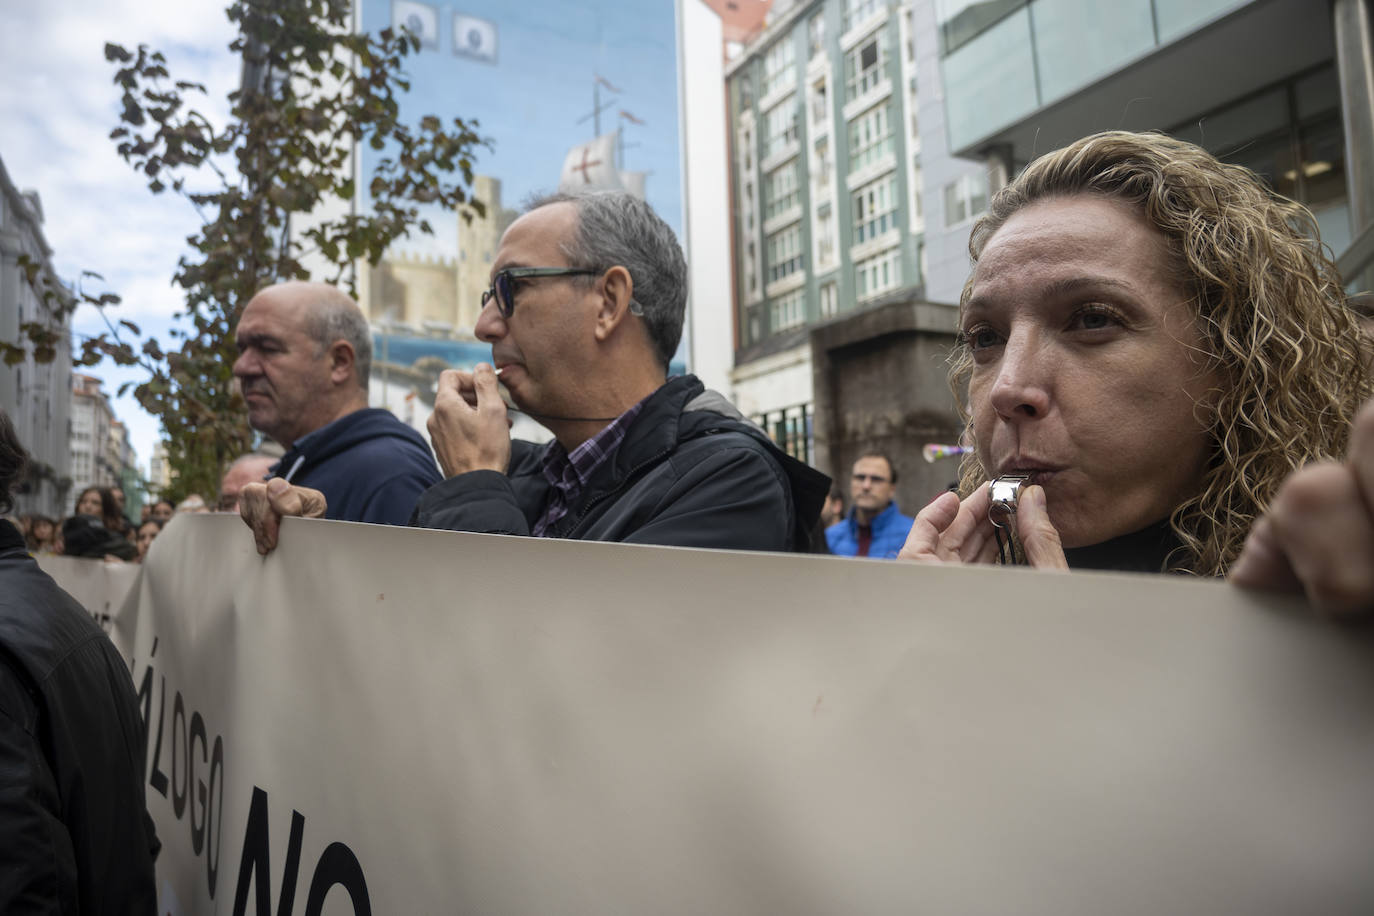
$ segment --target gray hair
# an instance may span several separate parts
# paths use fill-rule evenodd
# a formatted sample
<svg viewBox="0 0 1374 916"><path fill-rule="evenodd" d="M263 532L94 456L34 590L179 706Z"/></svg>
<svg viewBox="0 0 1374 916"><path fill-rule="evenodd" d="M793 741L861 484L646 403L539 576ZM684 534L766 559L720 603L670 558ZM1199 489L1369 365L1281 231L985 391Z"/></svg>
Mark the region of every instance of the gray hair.
<svg viewBox="0 0 1374 916"><path fill-rule="evenodd" d="M603 271L615 266L624 266L632 280L634 312L643 319L661 365L666 369L680 342L685 315L687 291L687 267L681 246L671 228L643 201L624 191L597 191L574 194L555 194L534 198L527 204L526 213L556 203L572 203L578 212L578 225L572 240L562 246L572 265Z"/></svg>
<svg viewBox="0 0 1374 916"><path fill-rule="evenodd" d="M342 339L353 348L355 360L355 375L358 386L366 390L369 382L372 356L371 332L367 320L356 303L340 290L330 288L310 305L305 322L305 329L310 338L316 342L321 353L336 341Z"/></svg>

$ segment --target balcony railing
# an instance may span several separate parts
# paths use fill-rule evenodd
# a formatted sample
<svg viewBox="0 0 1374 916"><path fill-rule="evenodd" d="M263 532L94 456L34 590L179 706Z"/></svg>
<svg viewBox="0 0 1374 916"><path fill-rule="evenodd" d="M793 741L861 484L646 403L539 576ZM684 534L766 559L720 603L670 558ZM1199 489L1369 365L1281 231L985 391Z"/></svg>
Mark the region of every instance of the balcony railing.
<svg viewBox="0 0 1374 916"><path fill-rule="evenodd" d="M803 403L764 413L754 415L751 419L766 431L775 444L789 455L811 465L814 453L812 405Z"/></svg>

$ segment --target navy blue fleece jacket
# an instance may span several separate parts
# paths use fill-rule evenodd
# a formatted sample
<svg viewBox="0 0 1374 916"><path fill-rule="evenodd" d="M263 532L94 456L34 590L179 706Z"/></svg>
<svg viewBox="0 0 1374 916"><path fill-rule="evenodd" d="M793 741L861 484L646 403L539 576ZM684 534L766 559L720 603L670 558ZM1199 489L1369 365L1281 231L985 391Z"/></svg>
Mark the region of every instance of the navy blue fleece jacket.
<svg viewBox="0 0 1374 916"><path fill-rule="evenodd" d="M285 477L290 483L320 490L327 500L326 518L405 526L423 491L442 480L432 453L424 438L385 409L370 408L353 412L297 440L274 469L274 476Z"/></svg>

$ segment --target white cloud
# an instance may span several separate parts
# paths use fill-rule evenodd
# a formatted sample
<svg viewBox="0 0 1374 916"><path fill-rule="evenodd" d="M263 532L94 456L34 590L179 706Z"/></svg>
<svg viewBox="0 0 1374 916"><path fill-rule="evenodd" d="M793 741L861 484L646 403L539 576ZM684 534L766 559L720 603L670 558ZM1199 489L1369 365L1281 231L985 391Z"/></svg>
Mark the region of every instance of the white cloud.
<svg viewBox="0 0 1374 916"><path fill-rule="evenodd" d="M200 223L191 204L173 194L151 195L144 179L120 159L107 135L118 121L120 91L111 82L116 67L104 60L104 44L110 40L134 50L140 42L165 53L173 78L203 83L210 93L194 106L217 124L227 119L227 93L238 85L240 62L226 47L235 37L220 0L175 3L134 0L46 0L40 3L7 4L0 43L0 154L14 183L39 191L45 213L45 232L59 273L73 281L85 269L103 274L106 283L88 281L90 290L118 292L126 301L111 315L163 328L182 300L168 283L187 238ZM146 460L156 439L156 422L127 397L116 401L141 457ZM105 378L112 393L130 372L102 366L92 373ZM89 332L101 323L95 314L77 314L76 329Z"/></svg>

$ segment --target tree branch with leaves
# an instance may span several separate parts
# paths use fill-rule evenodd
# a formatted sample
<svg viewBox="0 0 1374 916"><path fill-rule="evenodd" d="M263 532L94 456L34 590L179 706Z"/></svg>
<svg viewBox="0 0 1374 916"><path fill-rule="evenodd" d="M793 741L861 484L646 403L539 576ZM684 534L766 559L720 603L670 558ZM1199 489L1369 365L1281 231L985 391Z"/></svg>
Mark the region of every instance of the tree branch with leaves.
<svg viewBox="0 0 1374 916"><path fill-rule="evenodd" d="M253 436L231 370L237 354L232 334L244 306L260 288L286 279L312 279L301 258L313 252L330 265L317 279L338 284L356 297L352 266L362 258L375 266L392 243L415 232L432 233L421 208L439 206L467 219L486 216L484 204L471 197L475 153L488 143L476 133L477 122L425 116L413 126L401 121L400 99L410 87L403 64L420 46L415 36L386 29L375 35L352 33L348 0L239 0L226 9L240 33L229 48L244 59L245 85L229 94L230 121L219 128L194 105L208 95L204 85L173 78L164 55L141 44L135 51L107 43L104 56L117 67L113 82L122 91L119 123L110 135L123 159L146 178L150 192L180 194L203 220L170 280L186 297L167 350L129 321L106 321L106 331L82 340L74 362L91 366L103 360L146 369L148 378L134 386L135 397L162 425L176 479L171 497L216 491L224 465L251 448ZM104 310L120 302L115 293L68 292L35 269L29 278L59 322L82 303ZM385 153L365 179L369 206L332 219L319 216L329 204L358 198L351 158L363 144ZM3 359L54 357L52 321L26 323L22 341L0 344Z"/></svg>

